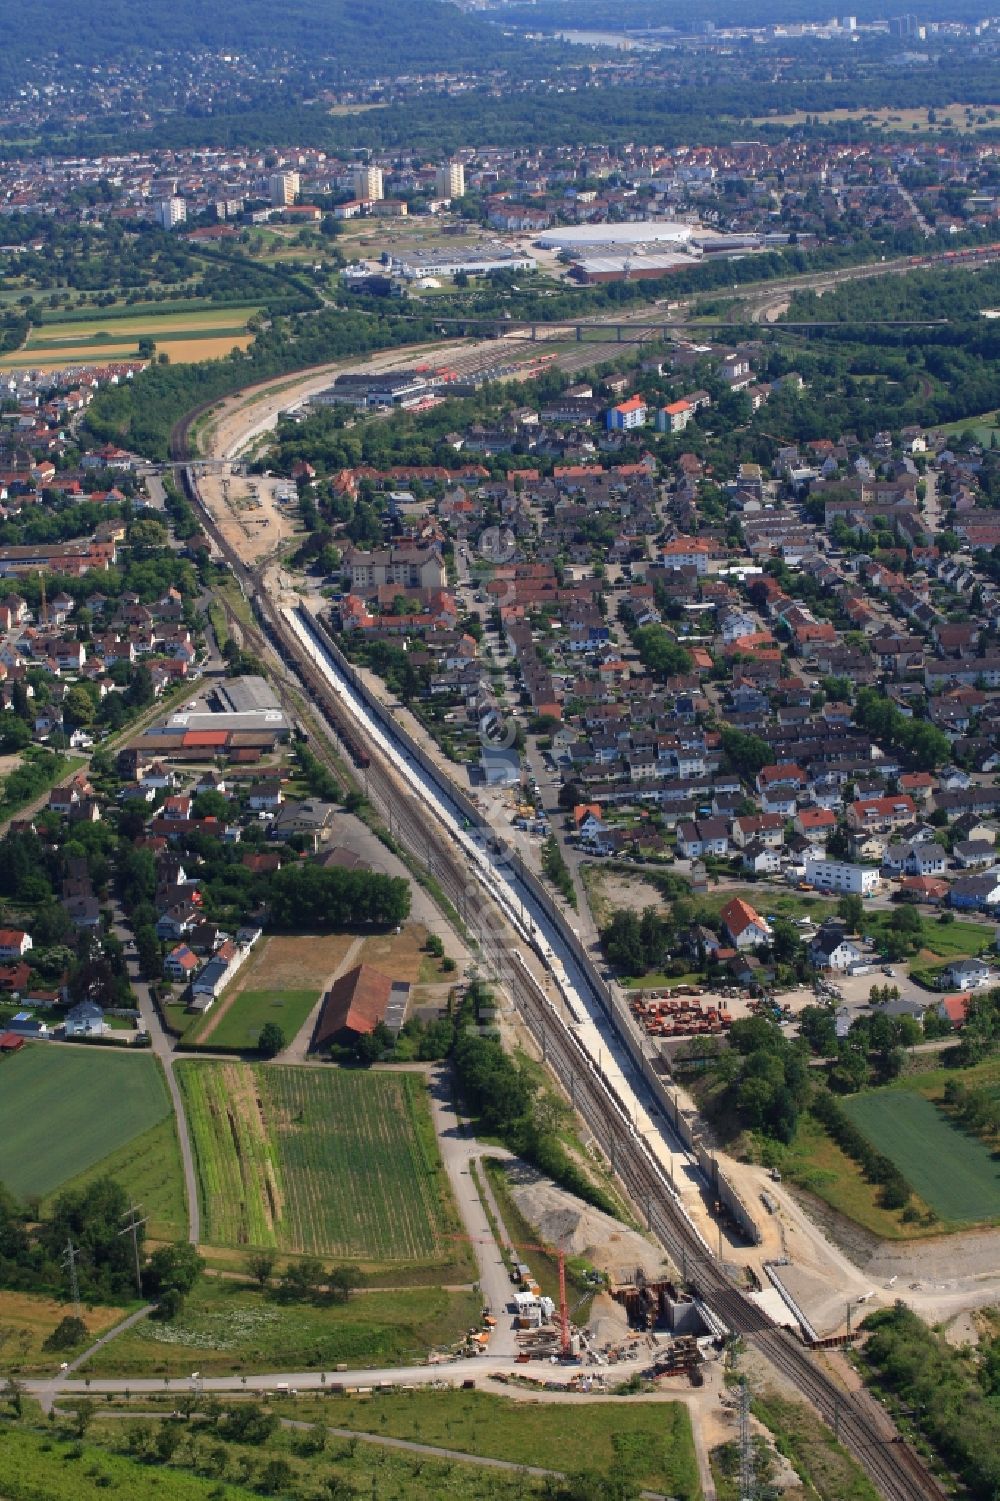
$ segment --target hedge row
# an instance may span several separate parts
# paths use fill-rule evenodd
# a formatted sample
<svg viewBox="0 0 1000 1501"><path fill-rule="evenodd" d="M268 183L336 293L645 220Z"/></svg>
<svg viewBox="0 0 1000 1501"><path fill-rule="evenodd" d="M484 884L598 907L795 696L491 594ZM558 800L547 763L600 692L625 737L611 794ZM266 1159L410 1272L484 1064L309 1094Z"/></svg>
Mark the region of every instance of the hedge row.
<svg viewBox="0 0 1000 1501"><path fill-rule="evenodd" d="M841 1149L859 1165L866 1179L881 1188L880 1201L883 1207L892 1210L906 1208L912 1196L913 1189L893 1162L876 1148L847 1115L838 1101L826 1091L817 1091L810 1105L813 1114Z"/></svg>

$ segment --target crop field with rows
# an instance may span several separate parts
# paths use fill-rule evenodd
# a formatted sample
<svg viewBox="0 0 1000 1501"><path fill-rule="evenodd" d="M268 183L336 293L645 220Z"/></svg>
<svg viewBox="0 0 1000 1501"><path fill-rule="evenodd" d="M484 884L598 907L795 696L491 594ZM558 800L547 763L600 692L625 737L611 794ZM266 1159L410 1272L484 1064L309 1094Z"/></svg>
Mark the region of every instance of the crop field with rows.
<svg viewBox="0 0 1000 1501"><path fill-rule="evenodd" d="M443 1238L454 1225L427 1105L425 1081L417 1076L208 1061L184 1063L179 1069L192 1133L204 1216L204 1241L221 1246L256 1246L370 1264L428 1261L454 1254Z"/></svg>

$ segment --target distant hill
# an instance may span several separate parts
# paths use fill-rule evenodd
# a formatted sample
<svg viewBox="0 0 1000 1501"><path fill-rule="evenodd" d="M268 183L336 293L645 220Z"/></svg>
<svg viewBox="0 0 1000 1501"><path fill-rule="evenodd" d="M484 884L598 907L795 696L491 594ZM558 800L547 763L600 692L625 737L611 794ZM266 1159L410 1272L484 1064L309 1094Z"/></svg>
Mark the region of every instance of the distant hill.
<svg viewBox="0 0 1000 1501"><path fill-rule="evenodd" d="M157 54L199 53L289 54L313 67L318 74L348 73L372 77L490 62L506 45L498 28L439 0L272 0L166 0L47 0L43 17L36 6L6 6L3 41L4 71L53 58L67 65L110 66Z"/></svg>

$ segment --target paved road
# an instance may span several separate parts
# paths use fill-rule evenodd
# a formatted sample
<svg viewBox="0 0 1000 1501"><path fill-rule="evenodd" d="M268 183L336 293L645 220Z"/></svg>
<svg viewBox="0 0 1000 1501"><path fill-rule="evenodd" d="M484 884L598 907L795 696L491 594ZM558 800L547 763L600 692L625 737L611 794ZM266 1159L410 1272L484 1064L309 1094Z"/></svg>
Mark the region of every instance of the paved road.
<svg viewBox="0 0 1000 1501"><path fill-rule="evenodd" d="M39 1383L38 1397L44 1413L50 1411L58 1393L65 1383L94 1353L145 1318L152 1312L153 1304L147 1304L104 1332L95 1342L66 1366L65 1371L61 1371L43 1385Z"/></svg>
<svg viewBox="0 0 1000 1501"><path fill-rule="evenodd" d="M23 1382L26 1393L41 1398L57 1389L61 1396L188 1393L196 1380L199 1389L212 1392L269 1392L273 1394L325 1390L335 1383L351 1388L371 1388L383 1385L401 1386L442 1384L454 1387L467 1380L480 1380L502 1375L526 1375L557 1379L561 1372L566 1379L584 1369L596 1373L598 1367L561 1366L535 1361L528 1367L519 1366L510 1358L489 1355L455 1359L435 1364L364 1369L259 1373L211 1377L194 1372L184 1377L166 1378L78 1379L34 1379ZM624 1380L636 1371L649 1367L649 1351L644 1351L641 1359L618 1362L612 1369L615 1380Z"/></svg>
<svg viewBox="0 0 1000 1501"><path fill-rule="evenodd" d="M482 1160L483 1150L466 1123L459 1120L451 1101L451 1081L447 1068L440 1067L434 1070L430 1083L431 1110L446 1172L476 1259L484 1305L498 1321L489 1346L493 1357L513 1358L517 1348L513 1325L512 1288L507 1267L497 1245L470 1166ZM490 1147L489 1155L508 1157L504 1149ZM501 1236L510 1243L501 1223Z"/></svg>

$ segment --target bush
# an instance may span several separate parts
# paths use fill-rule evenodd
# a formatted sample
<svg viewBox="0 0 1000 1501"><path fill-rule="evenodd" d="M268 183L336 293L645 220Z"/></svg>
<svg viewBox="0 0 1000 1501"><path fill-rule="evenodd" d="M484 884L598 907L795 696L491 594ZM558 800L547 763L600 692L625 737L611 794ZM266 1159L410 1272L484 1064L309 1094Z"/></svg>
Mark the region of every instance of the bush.
<svg viewBox="0 0 1000 1501"><path fill-rule="evenodd" d="M64 1317L44 1341L43 1350L60 1351L72 1348L83 1343L88 1337L88 1330L82 1319L76 1316L69 1315Z"/></svg>
<svg viewBox="0 0 1000 1501"><path fill-rule="evenodd" d="M286 1039L283 1029L276 1022L267 1022L262 1028L258 1038L257 1048L264 1058L273 1058L283 1051L286 1045Z"/></svg>

